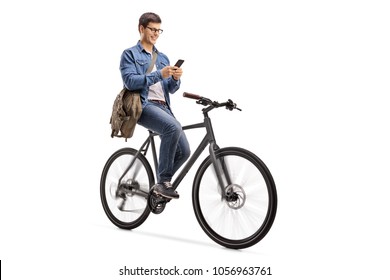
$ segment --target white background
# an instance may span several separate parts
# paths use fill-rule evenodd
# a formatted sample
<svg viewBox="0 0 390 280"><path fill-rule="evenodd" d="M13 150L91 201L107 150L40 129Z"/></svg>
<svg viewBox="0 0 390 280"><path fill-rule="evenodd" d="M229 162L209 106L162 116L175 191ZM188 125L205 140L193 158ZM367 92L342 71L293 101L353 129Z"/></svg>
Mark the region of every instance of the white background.
<svg viewBox="0 0 390 280"><path fill-rule="evenodd" d="M155 1L21 1L1 1L0 8L0 109L1 119L0 258L2 262L2 274L5 279L123 279L131 277L119 276L119 269L125 267L203 268L211 271L213 266L270 266L273 274L269 279L350 279L354 278L389 279L387 264L389 248L388 190L390 186L389 171L389 78L390 70L389 9L384 1ZM225 249L214 243L201 230L192 211L191 199L192 169L179 188L181 199L169 204L163 214L150 216L142 226L132 231L119 230L109 222L100 204L99 181L104 162L116 149L126 146L137 147L146 134L139 126L135 137L128 142L110 138L109 119L112 103L122 84L118 67L121 52L136 43L139 38L137 27L139 15L147 11L154 11L162 17L163 32L156 46L169 56L172 64L179 58L185 59L181 90L172 99L175 115L184 124L201 121L200 108L191 100L182 98L181 92L188 91L222 101L231 98L242 108L243 112L220 110L212 114L219 146L241 146L253 151L266 162L276 181L279 198L278 213L272 230L260 243L248 249L237 251ZM199 132L188 136L195 147ZM237 279L257 279L261 277L242 276ZM210 275L195 278L212 279Z"/></svg>

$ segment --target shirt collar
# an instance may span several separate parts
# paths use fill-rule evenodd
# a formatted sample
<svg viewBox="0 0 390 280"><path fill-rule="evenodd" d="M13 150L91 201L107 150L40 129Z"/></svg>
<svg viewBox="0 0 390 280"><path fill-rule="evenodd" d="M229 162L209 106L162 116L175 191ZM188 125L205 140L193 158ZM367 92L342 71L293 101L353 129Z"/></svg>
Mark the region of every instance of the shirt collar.
<svg viewBox="0 0 390 280"><path fill-rule="evenodd" d="M137 45L138 49L142 52L142 51L147 52L149 52L145 50L140 41L138 41ZM153 48L153 52L159 53L158 52L158 51L156 47L154 45Z"/></svg>

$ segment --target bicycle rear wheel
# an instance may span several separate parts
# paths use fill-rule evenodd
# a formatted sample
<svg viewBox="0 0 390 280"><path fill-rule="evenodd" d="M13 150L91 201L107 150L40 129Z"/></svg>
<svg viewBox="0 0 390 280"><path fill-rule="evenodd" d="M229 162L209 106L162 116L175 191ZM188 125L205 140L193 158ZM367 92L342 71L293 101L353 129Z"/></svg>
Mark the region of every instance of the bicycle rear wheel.
<svg viewBox="0 0 390 280"><path fill-rule="evenodd" d="M217 243L228 248L239 249L250 247L259 242L269 231L275 218L277 206L277 194L274 181L270 172L264 163L254 154L241 148L231 147L216 151L219 172L222 176L224 188L224 193L222 193L210 156L203 161L198 170L194 180L192 200L195 214L201 227L208 236Z"/></svg>
<svg viewBox="0 0 390 280"><path fill-rule="evenodd" d="M108 160L104 167L101 178L100 189L101 201L105 212L111 222L117 226L124 229L132 229L137 227L143 223L151 212L147 204L147 200L150 187L154 185L154 178L152 170L148 161L142 154L138 154L137 158L135 158L137 151L131 148L124 148L115 152ZM129 169L129 165L133 162L132 166Z"/></svg>

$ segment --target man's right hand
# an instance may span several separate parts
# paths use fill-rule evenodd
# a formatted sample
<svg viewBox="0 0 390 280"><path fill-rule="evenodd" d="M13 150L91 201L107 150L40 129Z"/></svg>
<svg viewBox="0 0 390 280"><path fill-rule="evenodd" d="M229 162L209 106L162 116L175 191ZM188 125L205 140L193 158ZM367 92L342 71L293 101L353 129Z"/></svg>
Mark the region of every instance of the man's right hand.
<svg viewBox="0 0 390 280"><path fill-rule="evenodd" d="M161 74L164 79L171 77L174 73L175 69L177 69L177 67L173 66L168 66L164 67L161 71Z"/></svg>

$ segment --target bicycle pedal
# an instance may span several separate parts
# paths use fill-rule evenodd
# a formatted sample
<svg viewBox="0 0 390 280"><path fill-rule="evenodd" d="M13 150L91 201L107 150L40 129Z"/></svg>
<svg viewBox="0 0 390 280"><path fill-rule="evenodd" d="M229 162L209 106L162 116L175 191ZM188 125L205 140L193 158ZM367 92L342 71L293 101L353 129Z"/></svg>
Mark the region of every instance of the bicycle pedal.
<svg viewBox="0 0 390 280"><path fill-rule="evenodd" d="M163 196L163 195L159 193L154 190L152 192L154 196L160 200L165 202L166 203L171 201L171 198Z"/></svg>

